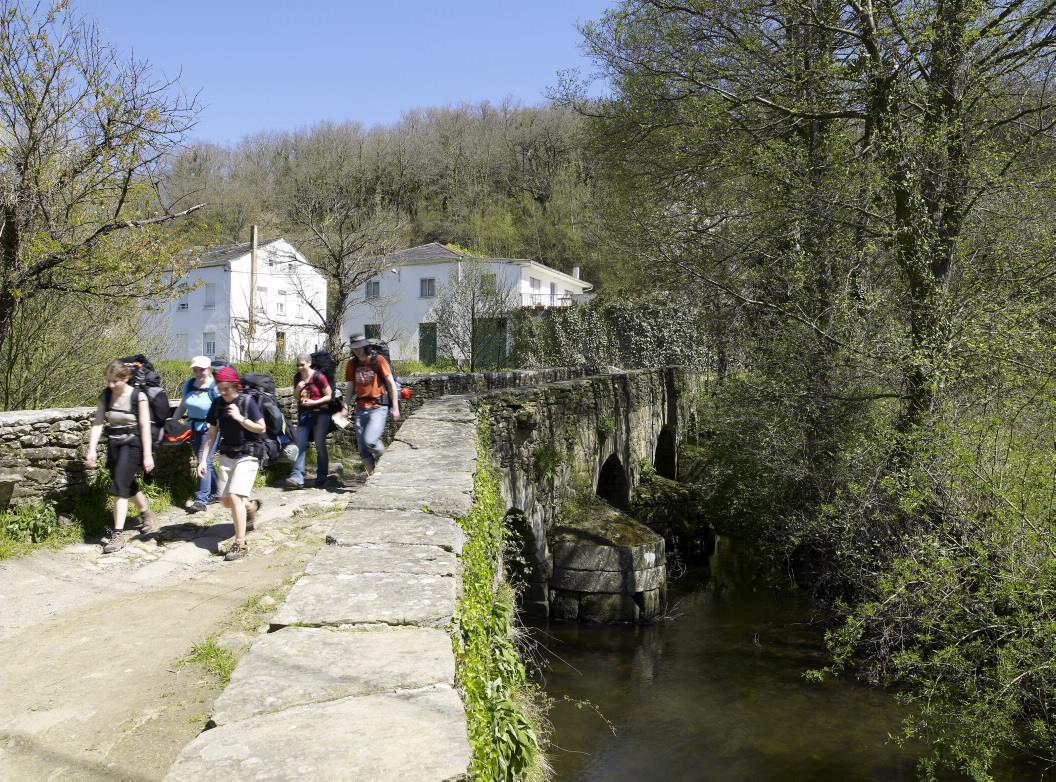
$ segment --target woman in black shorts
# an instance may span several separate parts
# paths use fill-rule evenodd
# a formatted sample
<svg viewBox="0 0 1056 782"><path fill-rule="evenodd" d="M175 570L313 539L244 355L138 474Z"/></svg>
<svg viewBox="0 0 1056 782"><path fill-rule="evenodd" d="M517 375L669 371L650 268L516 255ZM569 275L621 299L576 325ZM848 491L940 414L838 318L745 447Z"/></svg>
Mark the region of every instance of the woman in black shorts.
<svg viewBox="0 0 1056 782"><path fill-rule="evenodd" d="M108 540L102 553L110 553L120 550L132 536L131 531L124 529L130 497L139 510L143 533L156 531L156 517L149 509L146 498L140 490L137 478L141 465L146 474L154 470L150 417L147 396L132 387L128 382L131 377L131 369L120 361L112 361L106 369L107 387L100 396L90 435L85 463L87 468L92 469L97 466L97 447L105 425L107 440L107 466L112 478L110 493L114 498L113 517L113 528L108 531Z"/></svg>

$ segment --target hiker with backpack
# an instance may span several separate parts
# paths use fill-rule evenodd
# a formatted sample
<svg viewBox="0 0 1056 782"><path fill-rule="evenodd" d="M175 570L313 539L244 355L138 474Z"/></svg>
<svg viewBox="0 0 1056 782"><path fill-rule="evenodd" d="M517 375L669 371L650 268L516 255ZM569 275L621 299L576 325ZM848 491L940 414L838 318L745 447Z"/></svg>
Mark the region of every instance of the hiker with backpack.
<svg viewBox="0 0 1056 782"><path fill-rule="evenodd" d="M179 422L186 413L191 430L190 444L197 459L202 451L202 443L209 430L207 418L212 404L220 395L213 377L211 361L208 356L200 355L193 358L191 362L193 376L183 384L181 401L172 418ZM220 482L213 459L220 442L216 442L206 456L207 469L199 482L199 486L192 503L187 509L191 513L205 511L208 504L219 501L219 494L215 493Z"/></svg>
<svg viewBox="0 0 1056 782"><path fill-rule="evenodd" d="M247 555L246 533L253 528L256 514L260 507L260 501L249 499L265 451L264 442L266 427L262 410L253 397L242 393L242 384L236 370L231 367L222 367L216 371L215 376L219 397L212 402L207 417L209 428L199 453L198 476L203 479L208 469L208 456L219 436L219 479L218 492L224 505L230 509L235 531L234 541L224 558L226 562L241 559Z"/></svg>
<svg viewBox="0 0 1056 782"><path fill-rule="evenodd" d="M400 395L390 363L377 347L376 343L359 334L350 336L350 346L354 354L346 368L346 381L354 383L356 404L355 415L357 445L367 474L372 474L385 449L382 443L382 437L390 411L394 421L400 421L399 403Z"/></svg>
<svg viewBox="0 0 1056 782"><path fill-rule="evenodd" d="M150 474L154 470L152 422L147 394L132 385L133 369L122 360L114 360L108 365L106 371L107 387L100 395L94 420L90 432L85 464L89 470L97 467L97 448L105 427L107 439L107 456L106 465L111 474L110 495L114 497L113 526L108 531L103 553L112 553L122 549L133 534L125 528L130 498L138 509L143 533L148 534L157 530L157 520L139 486L138 476L141 465L145 473Z"/></svg>
<svg viewBox="0 0 1056 782"><path fill-rule="evenodd" d="M313 367L312 356L304 353L297 356L297 372L294 377L294 393L298 408L297 437L298 453L291 473L285 484L290 488L303 488L304 482L307 450L309 443L314 441L317 451L316 488L325 488L329 465L326 439L331 423L330 403L333 397L332 385L324 371Z"/></svg>

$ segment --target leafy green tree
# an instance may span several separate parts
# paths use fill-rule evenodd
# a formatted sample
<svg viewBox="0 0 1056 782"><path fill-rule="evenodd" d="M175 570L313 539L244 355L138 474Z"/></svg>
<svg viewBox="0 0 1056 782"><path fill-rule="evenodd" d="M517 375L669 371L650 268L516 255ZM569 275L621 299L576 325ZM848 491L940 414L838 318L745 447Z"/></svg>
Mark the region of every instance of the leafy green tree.
<svg viewBox="0 0 1056 782"><path fill-rule="evenodd" d="M95 27L74 15L68 1L28 9L15 0L0 3L0 302L0 349L4 346L22 307L31 306L38 297L57 293L120 298L137 297L149 291L155 297L172 288L180 275L177 233L160 231L158 225L199 208L193 204L175 212L159 202L155 185L162 161L194 121L195 101L176 92L174 83L154 79L146 63L124 59L100 37Z"/></svg>

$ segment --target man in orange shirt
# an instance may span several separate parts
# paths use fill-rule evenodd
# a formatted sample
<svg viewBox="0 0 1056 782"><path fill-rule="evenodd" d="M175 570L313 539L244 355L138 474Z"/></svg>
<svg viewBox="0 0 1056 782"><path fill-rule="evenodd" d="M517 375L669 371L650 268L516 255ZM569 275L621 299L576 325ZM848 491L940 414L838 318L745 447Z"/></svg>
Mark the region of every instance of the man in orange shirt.
<svg viewBox="0 0 1056 782"><path fill-rule="evenodd" d="M400 420L399 399L391 366L383 355L372 349L373 342L358 334L350 336L351 346L354 355L346 367L346 381L355 384L355 416L357 444L367 475L371 474L385 450L381 440L390 411L394 421Z"/></svg>

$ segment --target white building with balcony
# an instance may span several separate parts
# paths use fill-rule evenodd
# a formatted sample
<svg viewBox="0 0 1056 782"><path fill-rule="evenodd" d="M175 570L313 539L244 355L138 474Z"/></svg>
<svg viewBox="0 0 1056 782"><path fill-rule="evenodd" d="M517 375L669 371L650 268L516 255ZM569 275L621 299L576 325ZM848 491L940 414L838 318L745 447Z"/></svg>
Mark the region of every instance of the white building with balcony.
<svg viewBox="0 0 1056 782"><path fill-rule="evenodd" d="M469 266L507 299L509 312L520 307L542 308L568 306L592 290L591 284L579 278L578 267L570 275L534 261L525 259L477 258L465 255L439 243L432 243L394 253L384 259L383 271L356 291L355 301L346 314L344 323L346 336L357 333L388 341L393 360L416 359L431 364L438 355L438 339L435 308L443 288L458 284Z"/></svg>
<svg viewBox="0 0 1056 782"><path fill-rule="evenodd" d="M258 245L253 301L255 312L250 343L250 318L251 282L253 278L251 242L210 247L196 256L188 273L181 281L195 287L181 298L165 302L151 320L165 359L186 360L201 354L235 361L289 357L321 347L326 339L319 327L327 305L327 282L287 240L279 238Z"/></svg>

